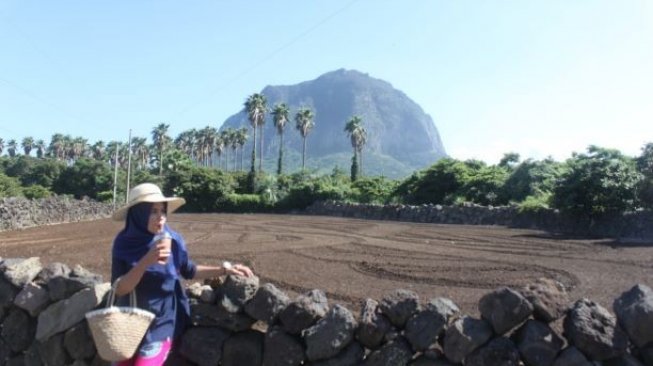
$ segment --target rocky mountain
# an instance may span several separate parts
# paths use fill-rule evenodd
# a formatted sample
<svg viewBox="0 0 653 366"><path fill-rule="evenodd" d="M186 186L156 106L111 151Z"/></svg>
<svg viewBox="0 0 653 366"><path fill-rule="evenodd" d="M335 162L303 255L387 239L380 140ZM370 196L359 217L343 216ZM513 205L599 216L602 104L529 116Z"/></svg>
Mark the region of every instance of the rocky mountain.
<svg viewBox="0 0 653 366"><path fill-rule="evenodd" d="M344 128L347 121L354 115L360 116L368 135L367 143L363 150L363 167L365 175L383 175L395 178L406 176L415 170L429 166L446 154L436 127L431 117L402 92L396 89L389 83L357 71L340 69L322 75L314 80L286 86L267 86L260 92L266 96L270 110L275 104L283 102L290 106L292 120L287 126L284 134L285 156L284 163L285 171L292 172L301 167L302 137L295 128L294 115L301 106L313 109L315 126L307 139L307 168L330 171L336 166L348 172L351 162L352 148ZM268 112L263 134L264 170L271 172L276 170L279 139L272 121L272 115ZM250 140L245 148L247 159L251 154L251 128L245 112L241 110L227 119L220 129L250 127Z"/></svg>

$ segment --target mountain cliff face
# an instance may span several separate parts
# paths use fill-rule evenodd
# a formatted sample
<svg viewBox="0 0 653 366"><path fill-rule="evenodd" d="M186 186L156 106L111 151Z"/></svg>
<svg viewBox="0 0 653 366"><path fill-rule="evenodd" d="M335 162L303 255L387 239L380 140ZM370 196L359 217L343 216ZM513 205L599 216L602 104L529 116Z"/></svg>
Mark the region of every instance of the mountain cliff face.
<svg viewBox="0 0 653 366"><path fill-rule="evenodd" d="M290 108L292 121L288 124L284 133L285 157L285 171L292 172L302 163L297 161L297 152L301 157L302 139L295 127L294 115L301 106L313 109L315 126L307 138L307 168L330 171L336 165L348 172L352 151L350 141L344 129L346 123L354 114L361 117L368 136L367 143L363 150L363 166L365 174L398 177L406 176L415 170L429 166L446 154L433 120L414 102L390 84L357 71L340 69L323 75L314 80L288 86L266 86L261 93L266 96L270 110L275 104L285 102ZM275 171L279 140L272 121L272 114L268 112L264 129L264 170ZM250 139L244 151L251 151L251 128L245 112L241 111L226 120L221 129L248 126L250 130Z"/></svg>

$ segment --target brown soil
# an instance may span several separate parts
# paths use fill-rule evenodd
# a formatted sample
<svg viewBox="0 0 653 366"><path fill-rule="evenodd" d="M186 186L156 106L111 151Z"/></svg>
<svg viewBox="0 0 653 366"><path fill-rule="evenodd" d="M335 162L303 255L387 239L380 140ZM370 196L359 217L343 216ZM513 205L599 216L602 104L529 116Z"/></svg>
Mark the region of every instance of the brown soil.
<svg viewBox="0 0 653 366"><path fill-rule="evenodd" d="M331 301L356 309L365 297L380 299L392 289L404 288L416 291L422 300L440 296L450 297L467 313L476 314L478 299L490 290L503 285L518 287L542 277L553 278L568 286L572 300L587 297L611 309L613 300L636 283L650 284L653 273L653 244L622 245L611 240L561 237L539 231L482 226L444 225L373 221L313 216L270 215L179 214L171 217L170 225L184 236L193 259L199 264L218 264L225 260L248 263L264 282L271 282L292 294L316 288L323 289ZM110 267L110 249L112 240L123 224L107 220L65 224L0 233L0 258L39 256L43 263L62 262L71 266L79 264L108 278Z"/></svg>

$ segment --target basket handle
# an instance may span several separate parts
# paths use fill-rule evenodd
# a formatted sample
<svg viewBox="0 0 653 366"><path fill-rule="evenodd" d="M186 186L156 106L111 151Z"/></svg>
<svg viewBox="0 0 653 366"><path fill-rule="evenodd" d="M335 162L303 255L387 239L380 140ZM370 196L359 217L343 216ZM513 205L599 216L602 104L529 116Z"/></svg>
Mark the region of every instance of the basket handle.
<svg viewBox="0 0 653 366"><path fill-rule="evenodd" d="M109 298L107 303L107 307L111 307L114 306L117 287L119 283L122 278L120 277L116 279L109 292ZM130 293L130 306L133 307L137 307L136 291L135 287Z"/></svg>

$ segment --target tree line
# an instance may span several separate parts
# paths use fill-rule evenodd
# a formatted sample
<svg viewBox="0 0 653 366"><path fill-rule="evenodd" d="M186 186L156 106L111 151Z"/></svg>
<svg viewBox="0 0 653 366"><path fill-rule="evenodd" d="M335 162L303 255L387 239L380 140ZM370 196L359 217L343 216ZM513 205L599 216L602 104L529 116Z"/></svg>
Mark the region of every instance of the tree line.
<svg viewBox="0 0 653 366"><path fill-rule="evenodd" d="M107 143L101 140L91 144L84 138L56 133L52 136L49 144L31 137L24 137L20 145L13 138L6 142L0 137L0 156L4 151L11 158L18 156L22 147L23 155L28 156L35 150L37 159L50 158L72 165L78 160L84 158L105 162L114 167L126 168L131 156L134 166L130 167L136 171L156 167L160 176L165 169L171 169L190 162L198 166L218 168L227 171L244 171L244 146L250 137L250 130L245 126L237 129L228 128L221 131L211 126L183 131L174 140L168 133L170 125L162 122L151 130L151 144L147 143L147 138L133 137L127 144L120 141L111 141ZM266 98L262 93L255 93L248 97L243 106L249 120L253 137L251 160L252 191L256 182L256 175L262 173L263 149L263 127L266 121L266 114L271 113L273 122L280 139L277 167L277 175L283 174L284 150L283 140L285 128L291 120L290 109L286 103L278 103L269 109ZM354 180L362 173L362 148L366 141L366 132L360 116L354 116L345 124L345 131L351 140L354 151L352 162L352 179ZM315 113L309 108L301 106L294 116L296 129L303 139L302 160L302 170L305 170L307 137L314 127ZM255 169L258 158L258 170ZM257 142L259 153L257 159Z"/></svg>

